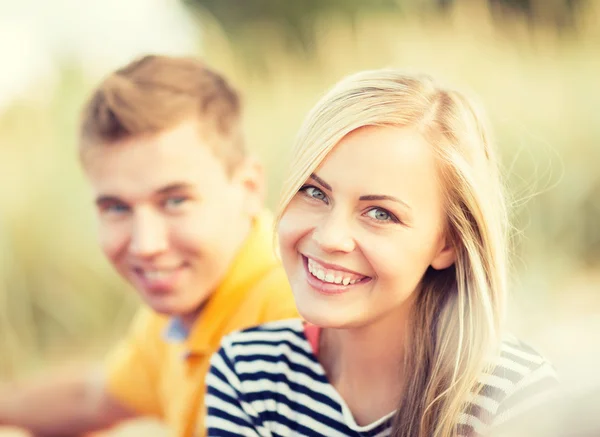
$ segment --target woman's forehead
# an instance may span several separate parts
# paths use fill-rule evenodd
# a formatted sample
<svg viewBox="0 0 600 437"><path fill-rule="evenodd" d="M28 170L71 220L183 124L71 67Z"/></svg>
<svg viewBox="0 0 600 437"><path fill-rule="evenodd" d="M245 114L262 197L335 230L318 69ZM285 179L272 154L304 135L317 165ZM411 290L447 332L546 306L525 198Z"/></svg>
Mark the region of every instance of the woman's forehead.
<svg viewBox="0 0 600 437"><path fill-rule="evenodd" d="M331 174L336 177L347 176L349 180L359 176L367 176L366 181L372 181L386 184L408 178L417 181L421 179L428 179L436 174L436 169L434 155L431 146L422 135L412 128L381 127L369 126L354 131L342 139L332 150L318 167L315 173L326 175Z"/></svg>

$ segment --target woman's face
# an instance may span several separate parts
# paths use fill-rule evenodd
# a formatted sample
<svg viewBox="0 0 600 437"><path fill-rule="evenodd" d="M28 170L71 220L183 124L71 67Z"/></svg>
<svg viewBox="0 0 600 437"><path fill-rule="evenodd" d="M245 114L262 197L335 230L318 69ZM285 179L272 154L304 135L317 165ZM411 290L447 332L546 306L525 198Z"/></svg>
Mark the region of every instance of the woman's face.
<svg viewBox="0 0 600 437"><path fill-rule="evenodd" d="M444 214L441 188L431 147L417 131L411 128L377 127L363 127L346 136L331 152L291 201L281 219L278 231L283 263L291 284L298 308L303 317L314 324L326 327L355 327L368 325L388 315L406 310L428 266L442 270L454 262L453 250L447 245L444 235Z"/></svg>

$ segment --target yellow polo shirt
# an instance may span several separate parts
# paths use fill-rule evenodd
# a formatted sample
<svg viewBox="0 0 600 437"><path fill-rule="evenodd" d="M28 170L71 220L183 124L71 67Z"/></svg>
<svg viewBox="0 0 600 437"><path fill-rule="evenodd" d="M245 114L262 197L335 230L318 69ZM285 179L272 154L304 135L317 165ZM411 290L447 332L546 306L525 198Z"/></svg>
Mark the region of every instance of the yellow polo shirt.
<svg viewBox="0 0 600 437"><path fill-rule="evenodd" d="M128 335L109 356L107 364L108 390L114 397L140 414L162 418L168 424L172 437L205 436L203 419L204 403L205 376L208 370L210 357L218 348L222 337L231 331L275 320L298 317L294 300L284 271L273 253L272 238L272 220L265 215L254 223L253 229L231 266L228 274L209 300L189 334L178 342L166 339L165 335L173 321L146 308L139 311Z"/></svg>

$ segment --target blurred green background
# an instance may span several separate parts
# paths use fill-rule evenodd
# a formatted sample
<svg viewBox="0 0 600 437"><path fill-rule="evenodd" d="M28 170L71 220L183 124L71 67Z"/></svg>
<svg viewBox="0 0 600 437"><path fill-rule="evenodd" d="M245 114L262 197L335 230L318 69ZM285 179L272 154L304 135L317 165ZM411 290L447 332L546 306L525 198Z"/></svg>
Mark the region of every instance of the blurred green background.
<svg viewBox="0 0 600 437"><path fill-rule="evenodd" d="M76 158L77 114L85 98L103 74L146 52L197 54L228 76L244 96L247 135L252 148L264 159L270 180L269 206L275 205L289 147L305 113L329 86L346 74L362 69L391 66L426 72L478 95L488 110L503 160L504 172L510 189L514 239L510 322L512 329L547 355L574 385L596 374L593 357L600 357L600 14L599 1L553 0L288 1L262 0L165 1L159 0L43 2L39 0L0 3L0 176L0 381L22 377L68 361L98 359L123 332L138 301L133 291L114 274L97 247L92 200Z"/></svg>

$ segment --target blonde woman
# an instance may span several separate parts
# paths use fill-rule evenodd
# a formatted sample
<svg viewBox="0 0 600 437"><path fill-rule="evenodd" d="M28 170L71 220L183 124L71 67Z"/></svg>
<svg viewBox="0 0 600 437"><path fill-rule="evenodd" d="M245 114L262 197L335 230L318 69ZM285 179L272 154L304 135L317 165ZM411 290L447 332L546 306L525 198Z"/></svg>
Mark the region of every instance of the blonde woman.
<svg viewBox="0 0 600 437"><path fill-rule="evenodd" d="M488 133L472 103L459 92L440 87L428 77L406 75L390 69L358 73L341 81L315 105L301 128L280 205L278 227L281 257L303 320L290 320L261 326L228 336L215 356L207 380L208 436L363 436L436 437L485 435L550 395L557 383L551 364L526 345L503 334L502 324L506 290L506 212L495 154Z"/></svg>

